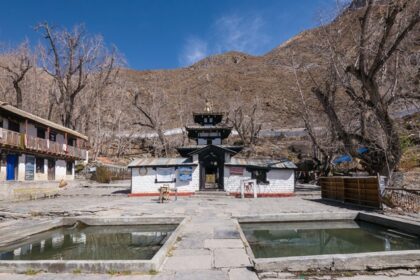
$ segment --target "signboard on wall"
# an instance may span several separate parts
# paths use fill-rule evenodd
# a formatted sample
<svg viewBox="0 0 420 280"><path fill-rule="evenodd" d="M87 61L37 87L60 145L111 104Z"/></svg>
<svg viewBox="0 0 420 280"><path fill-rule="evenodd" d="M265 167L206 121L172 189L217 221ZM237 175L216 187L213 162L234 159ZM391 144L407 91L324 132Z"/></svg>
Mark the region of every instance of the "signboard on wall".
<svg viewBox="0 0 420 280"><path fill-rule="evenodd" d="M230 168L230 175L241 175L242 177L244 169L243 167L237 167L233 166L231 167Z"/></svg>
<svg viewBox="0 0 420 280"><path fill-rule="evenodd" d="M34 180L35 160L35 158L34 156L30 156L26 155L25 170L25 180Z"/></svg>
<svg viewBox="0 0 420 280"><path fill-rule="evenodd" d="M175 170L175 168L171 167L169 168L156 168L157 173L156 176L156 181L159 182L173 182Z"/></svg>
<svg viewBox="0 0 420 280"><path fill-rule="evenodd" d="M179 167L178 169L179 177L180 181L191 181L192 179L192 167Z"/></svg>

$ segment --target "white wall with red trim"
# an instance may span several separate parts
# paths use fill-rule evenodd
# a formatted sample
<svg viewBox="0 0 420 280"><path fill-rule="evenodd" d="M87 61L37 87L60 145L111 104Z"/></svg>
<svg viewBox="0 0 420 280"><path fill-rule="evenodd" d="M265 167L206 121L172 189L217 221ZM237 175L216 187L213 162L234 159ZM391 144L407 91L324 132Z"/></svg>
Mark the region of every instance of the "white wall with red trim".
<svg viewBox="0 0 420 280"><path fill-rule="evenodd" d="M267 172L267 178L268 184L259 184L256 186L257 194L264 196L268 196L278 194L294 194L295 180L294 173L295 173L293 169L272 169ZM238 168L237 166L225 166L224 171L224 185L225 191L230 193L237 194L241 194L241 184L243 184L244 180L251 180L251 173L243 167L243 175L230 174L231 167Z"/></svg>
<svg viewBox="0 0 420 280"><path fill-rule="evenodd" d="M198 166L192 166L192 177L190 181L180 181L179 176L178 169L175 170L174 174L175 182L156 182L157 176L157 172L156 168L150 167L137 167L131 168L132 173L131 180L131 194L141 194L150 195L159 193L159 188L165 185L169 186L172 190L176 188L179 194L186 193L190 194L194 192L199 190L199 170Z"/></svg>

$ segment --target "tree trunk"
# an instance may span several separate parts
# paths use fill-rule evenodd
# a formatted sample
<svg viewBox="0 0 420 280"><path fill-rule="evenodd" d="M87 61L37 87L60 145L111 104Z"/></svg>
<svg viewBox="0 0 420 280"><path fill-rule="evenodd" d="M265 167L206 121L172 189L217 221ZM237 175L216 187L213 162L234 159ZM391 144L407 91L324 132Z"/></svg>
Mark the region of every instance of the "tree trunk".
<svg viewBox="0 0 420 280"><path fill-rule="evenodd" d="M22 91L19 85L19 82L14 81L13 84L16 94L16 106L17 108L22 109L23 100L22 95Z"/></svg>

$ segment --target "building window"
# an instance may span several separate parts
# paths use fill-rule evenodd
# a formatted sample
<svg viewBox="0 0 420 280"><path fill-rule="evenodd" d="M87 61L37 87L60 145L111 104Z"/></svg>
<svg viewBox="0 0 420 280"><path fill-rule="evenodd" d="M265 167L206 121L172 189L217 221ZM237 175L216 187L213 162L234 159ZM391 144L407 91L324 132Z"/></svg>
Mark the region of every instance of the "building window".
<svg viewBox="0 0 420 280"><path fill-rule="evenodd" d="M45 132L45 129L40 127L38 127L37 130L37 137L40 138L45 139L45 134L46 136Z"/></svg>
<svg viewBox="0 0 420 280"><path fill-rule="evenodd" d="M42 173L42 175L45 171L45 162L44 158L41 158L37 157L36 160L36 173Z"/></svg>
<svg viewBox="0 0 420 280"><path fill-rule="evenodd" d="M75 141L76 140L72 138L68 138L67 143L67 145L72 146L74 146Z"/></svg>
<svg viewBox="0 0 420 280"><path fill-rule="evenodd" d="M50 132L49 135L49 140L55 142L56 142L57 133L55 132Z"/></svg>
<svg viewBox="0 0 420 280"><path fill-rule="evenodd" d="M66 168L66 174L68 175L72 175L73 173L73 162L69 161L67 161Z"/></svg>
<svg viewBox="0 0 420 280"><path fill-rule="evenodd" d="M20 131L20 126L19 122L15 121L9 119L8 124L8 129L12 131L17 132L19 133Z"/></svg>
<svg viewBox="0 0 420 280"><path fill-rule="evenodd" d="M269 184L269 182L267 180L267 172L269 171L262 169L256 169L251 171L251 177L252 179L256 179L258 185L259 184Z"/></svg>

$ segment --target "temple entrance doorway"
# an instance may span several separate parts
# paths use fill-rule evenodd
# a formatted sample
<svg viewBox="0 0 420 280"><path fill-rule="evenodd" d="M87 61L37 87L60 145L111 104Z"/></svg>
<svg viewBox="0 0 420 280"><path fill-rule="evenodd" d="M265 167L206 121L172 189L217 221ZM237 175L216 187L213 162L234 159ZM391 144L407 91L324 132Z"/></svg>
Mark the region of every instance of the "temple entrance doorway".
<svg viewBox="0 0 420 280"><path fill-rule="evenodd" d="M223 190L224 188L223 171L224 173L224 154L222 151L214 149L208 149L206 152L199 155L200 169L200 184L199 189L204 191L205 190Z"/></svg>

